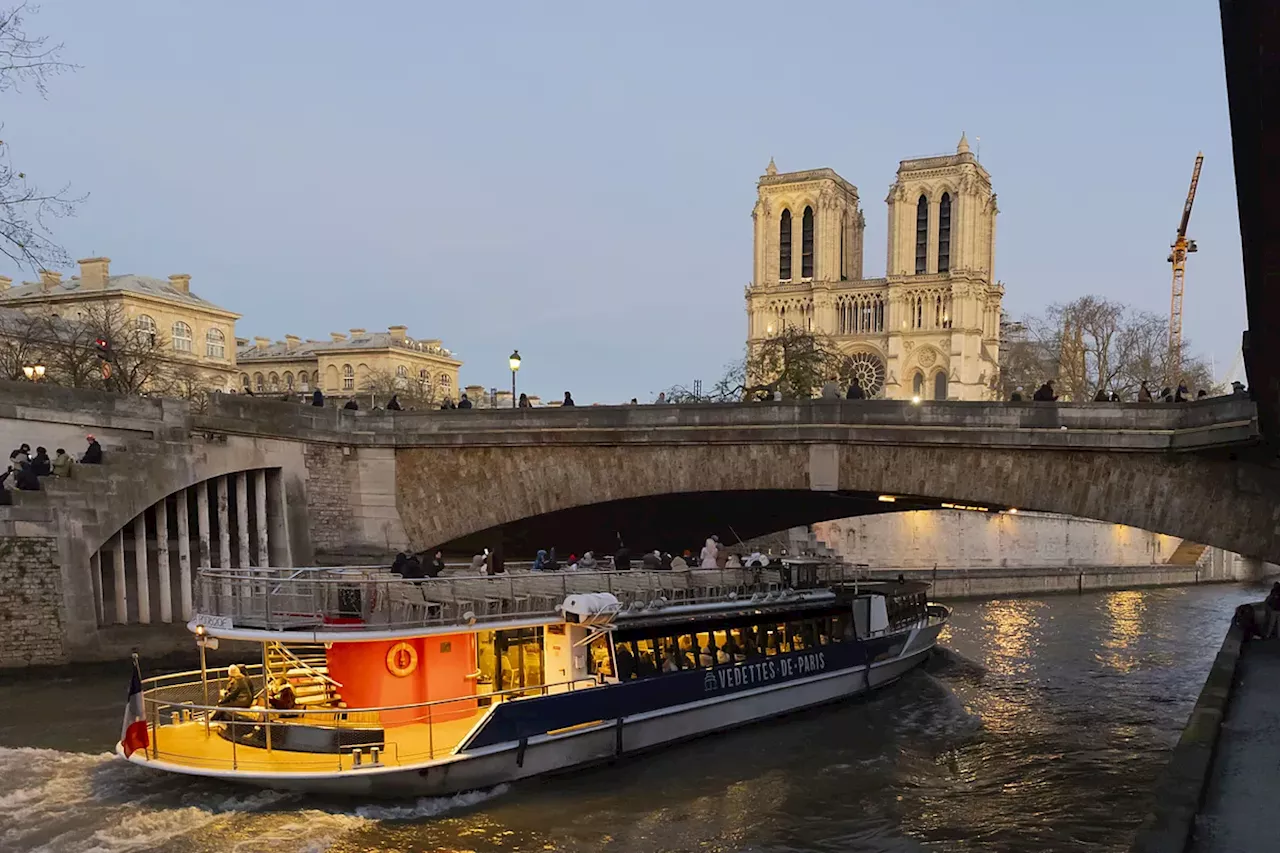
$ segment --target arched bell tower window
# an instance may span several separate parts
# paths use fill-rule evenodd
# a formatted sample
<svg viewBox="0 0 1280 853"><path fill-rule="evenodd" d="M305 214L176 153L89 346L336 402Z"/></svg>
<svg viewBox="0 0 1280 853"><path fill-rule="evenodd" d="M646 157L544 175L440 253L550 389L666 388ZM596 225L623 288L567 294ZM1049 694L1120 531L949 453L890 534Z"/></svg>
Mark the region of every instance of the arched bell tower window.
<svg viewBox="0 0 1280 853"><path fill-rule="evenodd" d="M790 280L792 276L792 217L789 210L784 209L781 214L779 230L779 280Z"/></svg>
<svg viewBox="0 0 1280 853"><path fill-rule="evenodd" d="M802 265L801 278L812 278L814 274L814 213L812 207L806 207L803 213L802 224Z"/></svg>
<svg viewBox="0 0 1280 853"><path fill-rule="evenodd" d="M935 375L934 382L934 400L946 400L948 392L948 378L945 372L940 371Z"/></svg>
<svg viewBox="0 0 1280 853"><path fill-rule="evenodd" d="M949 272L951 225L951 199L949 193L944 193L940 199L939 214L938 273Z"/></svg>
<svg viewBox="0 0 1280 853"><path fill-rule="evenodd" d="M923 397L924 381L923 374L916 372L913 377L912 387L913 389L913 396L918 397Z"/></svg>
<svg viewBox="0 0 1280 853"><path fill-rule="evenodd" d="M919 198L917 206L915 273L922 274L926 273L927 259L928 217L928 199L922 194Z"/></svg>

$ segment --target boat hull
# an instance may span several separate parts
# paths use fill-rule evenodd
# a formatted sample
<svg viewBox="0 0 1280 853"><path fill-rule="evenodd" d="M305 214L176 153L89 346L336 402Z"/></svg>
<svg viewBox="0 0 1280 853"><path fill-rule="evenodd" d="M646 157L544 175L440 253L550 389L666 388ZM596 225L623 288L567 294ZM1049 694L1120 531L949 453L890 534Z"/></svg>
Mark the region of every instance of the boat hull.
<svg viewBox="0 0 1280 853"><path fill-rule="evenodd" d="M418 766L372 767L317 774L235 771L179 765L134 754L129 760L141 766L273 789L370 798L449 795L612 761L633 754L863 694L892 683L923 662L934 647L942 621L914 628L896 657L688 703L576 727L570 730L475 748Z"/></svg>

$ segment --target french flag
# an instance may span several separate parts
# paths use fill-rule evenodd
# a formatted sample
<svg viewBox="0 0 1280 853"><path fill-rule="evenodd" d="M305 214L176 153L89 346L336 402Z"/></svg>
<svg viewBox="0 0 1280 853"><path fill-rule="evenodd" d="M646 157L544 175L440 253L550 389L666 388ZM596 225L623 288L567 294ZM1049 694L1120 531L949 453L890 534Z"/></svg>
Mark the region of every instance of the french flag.
<svg viewBox="0 0 1280 853"><path fill-rule="evenodd" d="M140 672L135 658L128 699L124 713L121 737L121 744L125 757L128 757L135 751L140 749L144 751L150 746L148 727L145 719Z"/></svg>

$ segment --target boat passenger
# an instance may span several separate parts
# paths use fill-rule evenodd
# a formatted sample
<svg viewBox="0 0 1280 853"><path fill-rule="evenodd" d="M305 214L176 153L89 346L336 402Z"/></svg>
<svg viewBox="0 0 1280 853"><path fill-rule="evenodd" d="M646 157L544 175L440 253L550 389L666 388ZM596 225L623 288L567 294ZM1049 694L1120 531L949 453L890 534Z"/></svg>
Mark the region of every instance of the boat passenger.
<svg viewBox="0 0 1280 853"><path fill-rule="evenodd" d="M228 669L228 682L221 692L217 705L221 708L249 708L253 703L253 690L248 678L243 674L239 666L233 664ZM233 712L217 711L211 718L216 721L233 719Z"/></svg>
<svg viewBox="0 0 1280 853"><path fill-rule="evenodd" d="M433 578L437 577L443 572L446 567L442 551L437 550L431 560L426 572L427 577Z"/></svg>
<svg viewBox="0 0 1280 853"><path fill-rule="evenodd" d="M411 554L406 559L401 572L403 578L413 580L419 580L426 576L423 566L419 558L416 554Z"/></svg>
<svg viewBox="0 0 1280 853"><path fill-rule="evenodd" d="M555 546L553 546L549 552L544 569L550 571L557 571L561 568L557 558Z"/></svg>
<svg viewBox="0 0 1280 853"><path fill-rule="evenodd" d="M623 544L620 543L613 556L613 569L619 571L628 571L631 567L631 557L629 549Z"/></svg>
<svg viewBox="0 0 1280 853"><path fill-rule="evenodd" d="M706 569L713 569L717 568L717 558L718 550L714 538L708 538L705 543L700 554L700 567Z"/></svg>
<svg viewBox="0 0 1280 853"><path fill-rule="evenodd" d="M712 666L715 658L710 645L702 648L699 655L699 662L700 666L708 668Z"/></svg>
<svg viewBox="0 0 1280 853"><path fill-rule="evenodd" d="M662 671L665 673L675 672L680 669L678 656L675 647L668 645L665 650Z"/></svg>
<svg viewBox="0 0 1280 853"><path fill-rule="evenodd" d="M483 575L487 573L487 562L486 555L482 553L473 556L470 565L470 570L476 574Z"/></svg>
<svg viewBox="0 0 1280 853"><path fill-rule="evenodd" d="M583 556L578 562L578 569L586 571L593 571L597 569L597 562L592 551L586 551Z"/></svg>
<svg viewBox="0 0 1280 853"><path fill-rule="evenodd" d="M616 661L619 681L627 681L634 678L636 669L634 657L625 645L619 645L616 651Z"/></svg>
<svg viewBox="0 0 1280 853"><path fill-rule="evenodd" d="M688 570L689 566L685 558L681 556L677 556L672 559L669 568L673 570Z"/></svg>
<svg viewBox="0 0 1280 853"><path fill-rule="evenodd" d="M289 711L296 709L296 697L292 684L285 678L276 678L273 682L267 704L274 710Z"/></svg>
<svg viewBox="0 0 1280 853"><path fill-rule="evenodd" d="M657 674L657 668L652 651L641 651L639 659L637 669L638 678L645 678Z"/></svg>
<svg viewBox="0 0 1280 853"><path fill-rule="evenodd" d="M645 553L642 558L642 568L647 571L661 570L661 558L659 552L655 551Z"/></svg>
<svg viewBox="0 0 1280 853"><path fill-rule="evenodd" d="M408 559L405 552L398 552L390 568L390 573L397 574L404 576L404 566Z"/></svg>
<svg viewBox="0 0 1280 853"><path fill-rule="evenodd" d="M726 560L725 567L735 569L743 567L737 554L730 553Z"/></svg>

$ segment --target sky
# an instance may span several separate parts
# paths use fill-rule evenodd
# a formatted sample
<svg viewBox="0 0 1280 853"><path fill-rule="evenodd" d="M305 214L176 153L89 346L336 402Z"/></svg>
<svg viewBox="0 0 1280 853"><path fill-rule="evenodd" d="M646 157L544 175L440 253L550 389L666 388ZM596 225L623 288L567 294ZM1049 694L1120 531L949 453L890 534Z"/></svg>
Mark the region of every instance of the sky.
<svg viewBox="0 0 1280 853"><path fill-rule="evenodd" d="M1006 284L1004 307L1014 318L1090 293L1168 315L1169 254L1197 150L1206 157L1189 233L1200 247L1188 262L1184 335L1224 375L1235 361L1246 318L1218 5L1208 0L1040 2L680 2L423 3L406 0L176 3L171 0L45 0L27 30L57 39L80 70L54 79L46 99L29 91L3 96L3 132L15 163L46 189L66 183L88 199L54 231L72 257L110 256L113 273L192 274L192 291L241 314L237 335L323 339L332 331L406 324L412 337L439 338L464 360L462 383L507 388L509 351L521 352L520 389L554 398L571 389L578 403L650 398L669 385L715 380L744 347L755 184L772 156L781 171L831 167L859 188L867 223L865 276L884 273L887 193L900 159L953 151L963 130L991 175L999 200L996 276Z"/></svg>

